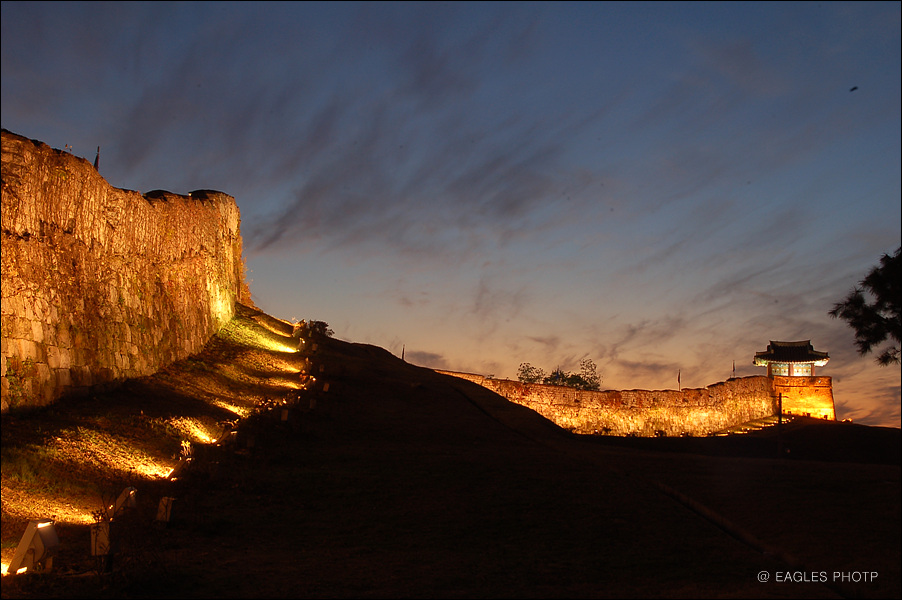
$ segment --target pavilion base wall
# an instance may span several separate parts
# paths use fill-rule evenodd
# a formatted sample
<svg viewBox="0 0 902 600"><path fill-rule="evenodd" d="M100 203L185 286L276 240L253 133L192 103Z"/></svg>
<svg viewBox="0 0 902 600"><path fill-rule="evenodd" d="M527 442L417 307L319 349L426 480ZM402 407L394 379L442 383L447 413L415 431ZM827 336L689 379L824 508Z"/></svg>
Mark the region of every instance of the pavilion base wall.
<svg viewBox="0 0 902 600"><path fill-rule="evenodd" d="M832 387L832 378L815 376L805 377L773 376L774 390L782 404L783 414L799 415L831 420L835 420L835 408Z"/></svg>

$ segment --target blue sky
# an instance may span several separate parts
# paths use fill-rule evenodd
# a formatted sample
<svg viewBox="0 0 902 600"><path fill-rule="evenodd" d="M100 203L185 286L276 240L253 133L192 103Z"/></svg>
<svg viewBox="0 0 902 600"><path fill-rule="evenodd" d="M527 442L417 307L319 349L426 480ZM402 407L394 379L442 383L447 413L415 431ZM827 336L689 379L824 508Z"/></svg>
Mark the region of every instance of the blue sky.
<svg viewBox="0 0 902 600"><path fill-rule="evenodd" d="M900 370L855 354L852 330L826 313L886 254L900 246L900 70L900 6L898 2L815 3L164 3L2 2L2 127L92 160L101 145L100 172L113 186L140 191L218 189L237 198L253 297L260 308L279 318L326 320L341 339L378 345L423 366L515 378L519 363L576 371L583 357L596 362L605 389L670 388L702 387L736 375L764 374L751 360L771 340L809 340L832 359L818 374L833 376L838 418L900 427Z"/></svg>

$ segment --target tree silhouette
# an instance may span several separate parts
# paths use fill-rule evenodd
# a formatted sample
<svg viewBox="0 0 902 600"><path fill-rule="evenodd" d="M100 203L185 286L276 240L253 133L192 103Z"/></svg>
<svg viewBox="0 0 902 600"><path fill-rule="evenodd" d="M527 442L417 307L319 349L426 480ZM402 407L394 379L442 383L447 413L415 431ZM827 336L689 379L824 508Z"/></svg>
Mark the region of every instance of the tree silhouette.
<svg viewBox="0 0 902 600"><path fill-rule="evenodd" d="M580 389L593 390L600 390L601 378L597 373L597 368L594 362L590 359L586 358L580 362L580 366L581 370L580 375L580 379L583 387Z"/></svg>
<svg viewBox="0 0 902 600"><path fill-rule="evenodd" d="M560 367L556 367L547 377L544 378L543 383L548 385L575 387L569 384L572 377L571 373L562 371L564 370Z"/></svg>
<svg viewBox="0 0 902 600"><path fill-rule="evenodd" d="M534 367L528 363L521 363L518 372L518 380L524 383L537 383L541 381L545 378L545 372L540 368Z"/></svg>
<svg viewBox="0 0 902 600"><path fill-rule="evenodd" d="M528 363L521 363L518 372L518 380L524 383L540 383L559 386L570 387L582 390L599 390L601 379L598 375L595 363L589 359L585 359L580 362L581 372L577 374L565 371L559 366L546 376L543 370Z"/></svg>
<svg viewBox="0 0 902 600"><path fill-rule="evenodd" d="M854 288L844 300L835 304L829 315L846 321L855 332L855 344L860 355L867 354L888 340L890 344L876 357L876 361L883 366L900 362L900 346L902 334L902 317L900 317L900 304L902 304L902 264L900 256L901 245L892 256L885 254L881 257L879 266L873 267L866 277Z"/></svg>

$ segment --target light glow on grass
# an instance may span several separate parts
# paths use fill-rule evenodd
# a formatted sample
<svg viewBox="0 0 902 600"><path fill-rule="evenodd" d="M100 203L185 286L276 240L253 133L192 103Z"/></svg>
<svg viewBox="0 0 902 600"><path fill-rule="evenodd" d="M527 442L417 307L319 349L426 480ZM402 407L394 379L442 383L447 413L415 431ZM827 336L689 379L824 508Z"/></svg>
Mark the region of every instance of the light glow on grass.
<svg viewBox="0 0 902 600"><path fill-rule="evenodd" d="M0 571L1 574L2 572L2 576L4 576L9 575L8 571L9 565L8 563L4 562L2 564L2 571ZM17 573L18 574L24 573L27 569L24 567L20 569L19 569Z"/></svg>
<svg viewBox="0 0 902 600"><path fill-rule="evenodd" d="M274 357L270 363L273 368L284 373L298 373L298 365L296 360L278 357Z"/></svg>
<svg viewBox="0 0 902 600"><path fill-rule="evenodd" d="M258 344L261 348L278 352L289 353L293 354L297 352L297 348L293 343L293 338L284 338L285 341L274 339L270 337L266 337L260 336L258 340Z"/></svg>
<svg viewBox="0 0 902 600"><path fill-rule="evenodd" d="M13 519L32 520L37 515L53 515L54 520L60 523L80 525L93 523L92 511L96 510L97 497L86 492L78 496L69 494L64 498L54 491L48 491L31 488L24 490L4 487L2 491L4 513ZM3 559L8 563L11 558L6 556L5 548Z"/></svg>
<svg viewBox="0 0 902 600"><path fill-rule="evenodd" d="M196 419L188 417L178 417L167 420L171 425L181 432L183 437L194 443L211 443L215 441L213 436L216 435L221 427L217 424L213 424L209 427L203 423Z"/></svg>
<svg viewBox="0 0 902 600"><path fill-rule="evenodd" d="M223 409L241 418L246 418L252 413L252 409L250 407L233 404L222 399L211 399L207 401L213 405Z"/></svg>
<svg viewBox="0 0 902 600"><path fill-rule="evenodd" d="M297 340L290 335L286 335L261 326L260 330L255 330L232 321L217 334L225 339L250 347L289 354L297 353Z"/></svg>
<svg viewBox="0 0 902 600"><path fill-rule="evenodd" d="M286 333L278 329L272 324L265 320L256 320L255 318L255 323L271 332L272 333L279 336L285 337ZM284 324L284 328L289 330L293 329L294 325L286 320L273 318L277 322Z"/></svg>
<svg viewBox="0 0 902 600"><path fill-rule="evenodd" d="M135 447L128 438L104 431L79 427L70 435L55 438L53 443L63 455L79 457L104 466L112 472L117 472L124 478L133 474L148 478L164 477L170 468L158 459Z"/></svg>
<svg viewBox="0 0 902 600"><path fill-rule="evenodd" d="M275 376L271 378L271 382L276 386L288 389L295 390L303 389L303 385L297 373L298 372L293 372L289 375L285 375Z"/></svg>
<svg viewBox="0 0 902 600"><path fill-rule="evenodd" d="M179 474L169 453L149 451L150 445L136 447L135 440L150 432L170 442L173 435L196 444L213 444L224 432L222 423L233 420L213 410L206 416L171 416L155 419L135 415L118 427L114 416L106 416L95 426L71 426L57 431L36 447L22 450L29 458L20 470L8 469L6 448L4 454L2 497L4 517L27 521L39 516L51 515L56 522L80 526L93 524L99 498L96 486L101 481L89 481L81 475L81 465L104 472L104 477L133 482L162 479ZM312 380L297 349L300 340L290 335L291 324L274 322L244 323L236 319L227 324L218 334L222 339L245 346L228 360L216 361L200 357L185 369L161 379L169 386L191 394L241 420L252 416L259 408L281 397L309 387ZM40 467L52 463L55 470L71 470L73 477L57 486ZM2 549L4 573L11 561L13 549Z"/></svg>

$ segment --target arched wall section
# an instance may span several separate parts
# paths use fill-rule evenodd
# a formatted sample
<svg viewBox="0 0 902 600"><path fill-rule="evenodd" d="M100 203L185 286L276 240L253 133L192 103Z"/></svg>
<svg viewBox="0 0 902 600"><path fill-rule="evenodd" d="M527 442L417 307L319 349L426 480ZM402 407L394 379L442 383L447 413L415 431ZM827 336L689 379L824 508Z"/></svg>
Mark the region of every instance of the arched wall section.
<svg viewBox="0 0 902 600"><path fill-rule="evenodd" d="M566 387L489 378L476 374L440 371L445 374L469 380L489 389L511 401L532 409L563 428L583 434L633 435L647 437L656 435L677 436L686 435L701 436L724 430L744 423L776 414L778 409L778 399L772 379L762 376L735 378L703 388L689 388L678 390L622 390L584 391Z"/></svg>

